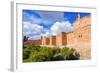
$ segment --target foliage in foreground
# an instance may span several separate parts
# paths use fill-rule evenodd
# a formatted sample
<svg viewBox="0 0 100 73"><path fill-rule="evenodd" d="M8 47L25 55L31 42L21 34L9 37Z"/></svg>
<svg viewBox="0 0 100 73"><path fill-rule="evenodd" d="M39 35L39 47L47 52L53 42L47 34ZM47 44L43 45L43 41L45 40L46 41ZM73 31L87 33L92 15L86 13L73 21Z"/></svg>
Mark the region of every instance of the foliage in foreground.
<svg viewBox="0 0 100 73"><path fill-rule="evenodd" d="M78 60L80 56L78 52L75 52L77 51L73 48L63 47L65 48L53 47L46 47L34 46L31 46L23 48L23 62L37 62L50 61L54 61L69 60Z"/></svg>

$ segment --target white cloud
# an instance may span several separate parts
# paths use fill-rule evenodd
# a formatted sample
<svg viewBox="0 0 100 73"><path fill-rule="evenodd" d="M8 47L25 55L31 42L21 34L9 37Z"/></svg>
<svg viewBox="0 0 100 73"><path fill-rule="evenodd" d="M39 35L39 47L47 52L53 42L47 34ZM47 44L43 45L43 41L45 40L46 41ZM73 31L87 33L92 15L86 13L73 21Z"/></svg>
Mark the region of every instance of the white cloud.
<svg viewBox="0 0 100 73"><path fill-rule="evenodd" d="M23 21L30 22L36 24L41 24L42 23L42 19L38 16L37 17L38 13L36 16L33 12L33 14L26 13L28 12L23 12Z"/></svg>
<svg viewBox="0 0 100 73"><path fill-rule="evenodd" d="M64 19L64 12L60 12L52 11L53 12L49 11L35 11L35 13L37 13L42 19L42 23L45 25L50 25L55 22L58 21L63 21Z"/></svg>
<svg viewBox="0 0 100 73"><path fill-rule="evenodd" d="M43 36L50 37L51 33L50 34L50 30L46 30L45 28L44 32L45 30L45 33L41 35Z"/></svg>
<svg viewBox="0 0 100 73"><path fill-rule="evenodd" d="M42 37L40 36L44 36L48 37L52 35L57 35L61 33L62 32L67 32L71 31L72 27L70 23L68 22L70 21L64 21L62 22L56 22L52 25L50 29L44 29L43 26L41 26L37 24L33 24L29 22L23 22L23 34L24 36L28 36L30 40L31 39L38 39Z"/></svg>
<svg viewBox="0 0 100 73"><path fill-rule="evenodd" d="M31 36L30 35L29 40L34 40L32 39L36 40L41 38L41 36L39 35L33 35L35 36Z"/></svg>
<svg viewBox="0 0 100 73"><path fill-rule="evenodd" d="M57 35L61 33L62 32L67 32L71 31L72 27L70 22L68 21L64 21L62 22L56 22L52 25L51 30L52 35Z"/></svg>
<svg viewBox="0 0 100 73"><path fill-rule="evenodd" d="M40 37L41 35L41 34L45 33L44 29L42 28L44 27L37 24L33 24L29 22L23 22L23 35L28 36L30 38L34 37L32 38L36 37Z"/></svg>

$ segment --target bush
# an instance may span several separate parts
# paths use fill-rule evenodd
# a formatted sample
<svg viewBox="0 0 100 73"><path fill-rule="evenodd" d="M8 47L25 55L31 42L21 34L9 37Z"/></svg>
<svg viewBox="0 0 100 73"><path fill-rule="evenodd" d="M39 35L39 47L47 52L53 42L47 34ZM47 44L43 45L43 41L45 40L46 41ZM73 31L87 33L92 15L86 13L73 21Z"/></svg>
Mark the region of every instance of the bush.
<svg viewBox="0 0 100 73"><path fill-rule="evenodd" d="M40 46L36 46L32 45L33 46L26 47L31 51L39 51L41 47Z"/></svg>
<svg viewBox="0 0 100 73"><path fill-rule="evenodd" d="M61 53L63 56L65 60L69 60L75 51L75 49L66 47L65 46L62 50L61 48Z"/></svg>
<svg viewBox="0 0 100 73"><path fill-rule="evenodd" d="M47 59L46 55L45 54L37 53L36 54L32 54L30 57L30 61L33 62L40 62L48 60Z"/></svg>
<svg viewBox="0 0 100 73"><path fill-rule="evenodd" d="M64 58L61 54L61 53L54 55L53 58L54 61L64 60Z"/></svg>
<svg viewBox="0 0 100 73"><path fill-rule="evenodd" d="M52 48L48 47L41 47L39 51L32 51L30 56L30 60L34 62L35 61L39 62L42 61L51 61L53 56L53 52Z"/></svg>
<svg viewBox="0 0 100 73"><path fill-rule="evenodd" d="M44 47L40 49L42 50L38 53L44 54L46 56L47 60L45 61L51 61L52 59L54 54L53 53L53 49L49 47Z"/></svg>
<svg viewBox="0 0 100 73"><path fill-rule="evenodd" d="M66 60L78 60L80 56L78 52L75 52L77 51L73 48L70 48L66 47L62 48L62 49L58 47L44 47L36 46L32 45L34 46L30 46L23 49L23 62L38 62L47 61L51 61Z"/></svg>
<svg viewBox="0 0 100 73"><path fill-rule="evenodd" d="M53 55L60 53L61 48L57 47L53 47L52 49Z"/></svg>
<svg viewBox="0 0 100 73"><path fill-rule="evenodd" d="M28 59L30 54L30 53L29 49L28 51L26 47L23 51L23 59Z"/></svg>
<svg viewBox="0 0 100 73"><path fill-rule="evenodd" d="M71 54L68 60L79 60L80 58L80 54L78 52L74 52L74 54Z"/></svg>

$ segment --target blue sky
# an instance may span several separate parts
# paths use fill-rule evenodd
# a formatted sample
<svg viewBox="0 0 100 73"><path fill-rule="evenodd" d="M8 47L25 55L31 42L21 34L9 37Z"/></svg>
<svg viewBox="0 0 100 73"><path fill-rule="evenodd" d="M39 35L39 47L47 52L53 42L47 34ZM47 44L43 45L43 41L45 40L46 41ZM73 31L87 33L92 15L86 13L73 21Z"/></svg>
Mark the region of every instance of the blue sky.
<svg viewBox="0 0 100 73"><path fill-rule="evenodd" d="M70 32L73 26L78 14L80 14L81 18L85 16L91 15L89 14L91 13L87 13L73 12L62 12L58 11L60 12L50 11L45 11L29 10L23 10L22 15L23 19L22 17L23 27L23 34L24 36L28 36L30 40L31 39L34 39L32 40L36 39L40 39L42 35L43 36L47 36L48 37L54 35L58 35L62 32Z"/></svg>

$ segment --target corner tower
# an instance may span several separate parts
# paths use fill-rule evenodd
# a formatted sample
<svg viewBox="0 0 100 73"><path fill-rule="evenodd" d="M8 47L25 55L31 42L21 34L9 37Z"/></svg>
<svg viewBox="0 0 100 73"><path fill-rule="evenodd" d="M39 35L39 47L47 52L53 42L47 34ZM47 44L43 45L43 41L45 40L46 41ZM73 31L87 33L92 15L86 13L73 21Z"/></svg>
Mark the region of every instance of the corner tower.
<svg viewBox="0 0 100 73"><path fill-rule="evenodd" d="M81 17L80 14L77 14L77 17L73 27L73 31L79 28L80 26Z"/></svg>

